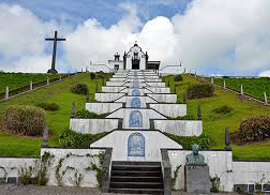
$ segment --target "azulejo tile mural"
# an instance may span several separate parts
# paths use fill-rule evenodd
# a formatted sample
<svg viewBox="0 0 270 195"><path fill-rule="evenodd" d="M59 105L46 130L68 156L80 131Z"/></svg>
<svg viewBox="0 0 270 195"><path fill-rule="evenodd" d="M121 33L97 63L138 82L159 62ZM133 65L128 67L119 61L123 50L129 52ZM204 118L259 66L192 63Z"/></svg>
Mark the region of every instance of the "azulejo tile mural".
<svg viewBox="0 0 270 195"><path fill-rule="evenodd" d="M142 115L140 111L138 110L133 110L130 114L129 123L129 127L142 127Z"/></svg>
<svg viewBox="0 0 270 195"><path fill-rule="evenodd" d="M135 132L130 135L128 139L128 156L144 157L145 155L145 140L144 136L140 133L139 132Z"/></svg>

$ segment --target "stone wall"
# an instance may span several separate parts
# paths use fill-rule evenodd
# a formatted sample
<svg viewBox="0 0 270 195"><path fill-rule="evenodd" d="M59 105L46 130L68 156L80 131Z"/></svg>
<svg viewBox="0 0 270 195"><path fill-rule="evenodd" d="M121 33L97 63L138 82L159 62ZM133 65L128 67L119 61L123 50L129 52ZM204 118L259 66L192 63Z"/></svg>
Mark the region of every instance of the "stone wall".
<svg viewBox="0 0 270 195"><path fill-rule="evenodd" d="M163 95L163 94L166 95L170 93L170 88L166 87L160 87L150 86L145 87L150 90L149 91L153 92L154 93L159 93ZM174 94L169 94L172 95Z"/></svg>
<svg viewBox="0 0 270 195"><path fill-rule="evenodd" d="M186 116L187 114L187 105L185 104L150 104L150 108L152 108L165 115L165 116L175 118L179 116Z"/></svg>
<svg viewBox="0 0 270 195"><path fill-rule="evenodd" d="M154 120L154 125L155 129L157 129L161 131L179 136L200 136L203 132L203 122L200 120Z"/></svg>
<svg viewBox="0 0 270 195"><path fill-rule="evenodd" d="M48 171L49 177L48 185L56 186L59 185L59 180L65 186L75 186L74 179L75 181L75 175L76 171L78 175L81 174L82 178L80 185L82 187L90 187L95 188L99 186L96 175L96 171L90 170L89 167L91 167L91 163L93 163L100 167L98 154L105 152L105 149L63 149L45 148L40 151L42 156L46 151L55 157L51 159L52 164ZM57 175L58 172L62 178L61 180L57 179L56 175ZM60 159L62 163L60 167ZM67 172L63 175L63 171ZM60 170L57 172L57 168Z"/></svg>
<svg viewBox="0 0 270 195"><path fill-rule="evenodd" d="M125 160L132 161L161 161L161 157L160 150L162 148L178 148L178 149L182 148L179 144L174 141L161 133L158 131L135 131L127 130L119 131L119 130L111 133L97 141L93 143L90 147L103 147L114 148L113 150L112 157L112 161L127 161ZM143 135L145 140L145 156L143 157L136 157L128 156L128 144L129 136L133 134L134 133L139 133ZM159 143L157 143L157 140L159 140Z"/></svg>
<svg viewBox="0 0 270 195"><path fill-rule="evenodd" d="M175 94L146 94L150 97L151 97L157 101L161 103L176 103L177 101L177 95ZM150 90L152 89L150 88L149 88ZM165 89L167 88L162 88Z"/></svg>
<svg viewBox="0 0 270 195"><path fill-rule="evenodd" d="M28 168L30 166L34 167L36 162L37 161L40 159L36 158L25 158L7 157L1 157L0 160L0 179L3 180L13 183L18 181L19 173L18 175L18 170L22 167L26 167Z"/></svg>
<svg viewBox="0 0 270 195"><path fill-rule="evenodd" d="M120 98L121 97L125 96L125 93L95 93L95 98L97 101L104 102L111 102L116 100Z"/></svg>
<svg viewBox="0 0 270 195"><path fill-rule="evenodd" d="M107 92L111 93L109 92L117 93L126 88L127 87L113 86L115 87L111 86L107 87L109 86L102 86L102 92Z"/></svg>
<svg viewBox="0 0 270 195"><path fill-rule="evenodd" d="M118 109L119 108L123 107L123 104L121 103L107 103L101 102L103 103L97 102L93 102L89 103L86 103L86 110L90 111L88 112L93 112L99 114L111 113L112 112Z"/></svg>
<svg viewBox="0 0 270 195"><path fill-rule="evenodd" d="M70 118L70 129L76 132L87 134L92 134L104 132L109 132L115 129L117 129L118 125L118 119L76 119L72 118L71 120Z"/></svg>
<svg viewBox="0 0 270 195"><path fill-rule="evenodd" d="M146 108L146 104L149 103L155 103L157 102L152 99L146 96L140 96L134 97L136 96L126 96L124 97L123 97L116 101L117 102L124 102L126 103L126 107L132 107L132 101L135 97L136 98L140 99L141 106L139 107L144 108Z"/></svg>

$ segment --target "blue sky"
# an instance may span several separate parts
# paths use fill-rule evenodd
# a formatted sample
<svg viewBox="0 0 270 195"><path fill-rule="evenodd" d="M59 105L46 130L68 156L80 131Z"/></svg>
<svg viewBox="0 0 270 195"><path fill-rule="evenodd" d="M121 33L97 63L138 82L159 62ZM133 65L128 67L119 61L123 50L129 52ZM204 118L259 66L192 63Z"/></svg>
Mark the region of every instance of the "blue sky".
<svg viewBox="0 0 270 195"><path fill-rule="evenodd" d="M169 18L173 16L177 13L182 13L190 2L192 0L136 0L132 1L110 0L1 0L0 2L11 4L18 4L30 10L41 19L46 21L55 20L59 21L64 20L69 23L74 27L81 23L89 18L96 18L103 26L107 28L119 21L125 13L121 7L116 6L126 2L131 3L136 3L139 10L138 14L143 23L149 20L158 16L165 16Z"/></svg>
<svg viewBox="0 0 270 195"><path fill-rule="evenodd" d="M270 27L269 23L270 13L270 1L266 0L180 0L140 0L132 1L110 0L0 0L0 68L6 71L45 72L49 68L51 59L52 43L45 43L44 38L53 35L54 30L59 30L59 35L67 38L67 42L61 42L58 49L57 68L62 72L81 68L87 66L89 62L106 64L116 51L121 54L131 46L136 40L143 49L148 51L151 60L161 60L161 65L177 64L181 61L184 67L200 74L211 75L255 75L270 76Z"/></svg>

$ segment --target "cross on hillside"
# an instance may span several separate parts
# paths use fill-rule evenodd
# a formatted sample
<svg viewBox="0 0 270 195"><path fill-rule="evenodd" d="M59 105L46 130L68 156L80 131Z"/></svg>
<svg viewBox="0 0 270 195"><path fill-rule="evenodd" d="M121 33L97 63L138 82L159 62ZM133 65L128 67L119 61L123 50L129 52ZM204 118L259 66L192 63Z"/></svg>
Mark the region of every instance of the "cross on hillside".
<svg viewBox="0 0 270 195"><path fill-rule="evenodd" d="M64 41L67 39L63 38L59 38L57 37L58 33L59 32L55 31L54 36L54 38L45 38L45 41L54 41L53 49L52 58L51 69L49 69L47 73L58 73L56 69L55 68L56 55L57 45L57 41Z"/></svg>

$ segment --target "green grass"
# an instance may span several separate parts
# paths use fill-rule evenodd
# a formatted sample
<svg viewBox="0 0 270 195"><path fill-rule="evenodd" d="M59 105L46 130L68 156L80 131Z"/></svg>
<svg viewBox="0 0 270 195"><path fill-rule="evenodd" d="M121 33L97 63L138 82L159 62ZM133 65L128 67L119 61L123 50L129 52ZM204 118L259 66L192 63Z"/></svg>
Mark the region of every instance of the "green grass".
<svg viewBox="0 0 270 195"><path fill-rule="evenodd" d="M55 78L59 78L61 76L58 74L43 74L25 73L0 73L0 84L1 82L0 89L0 93L4 92L6 89L6 87L9 87L10 90L18 89L18 88L29 85L32 80L33 84L43 81L46 81L48 76L51 79Z"/></svg>
<svg viewBox="0 0 270 195"><path fill-rule="evenodd" d="M95 83L98 82L100 89L101 87L102 80L94 79L96 80L89 80L89 74L83 73L64 80L60 83L55 84L21 96L0 104L0 117L2 117L5 110L7 106L12 105L35 105L41 102L56 103L60 106L59 110L55 111L46 111L47 117L47 124L49 125L50 133L50 140L49 142L50 146L59 146L58 137L62 129L69 126L69 121L71 114L72 101L76 104L76 111L85 107L86 96L71 93L70 88L73 85L79 83L84 83L89 87L90 101L94 101ZM42 138L34 138L15 136L4 133L0 130L0 156L39 156L40 147L42 142Z"/></svg>
<svg viewBox="0 0 270 195"><path fill-rule="evenodd" d="M266 77L264 78L215 78L214 80L215 84L217 84L223 86L224 84L224 79L226 82L226 87L233 89L240 92L241 85L243 85L243 89L245 94L252 96L263 101L264 101L264 93L265 91L270 98L270 78Z"/></svg>
<svg viewBox="0 0 270 195"><path fill-rule="evenodd" d="M237 95L233 93L224 90L220 88L215 88L215 96L210 98L206 98L194 100L187 100L188 110L188 114L196 118L197 112L197 108L198 102L201 102L202 112L203 125L205 134L210 136L214 138L216 144L211 148L219 149L223 149L225 146L224 140L225 134L225 127L228 126L231 132L238 131L240 124L241 120L255 116L266 115L270 116L270 108L254 102L248 102L244 101ZM260 160L265 159L270 160L270 141L266 141L261 143L240 146L232 145L234 159L256 159ZM202 82L193 77L187 75L183 75L183 81L178 82L174 82L172 76L167 77L166 81L170 80L171 86L171 90L174 91L174 85L177 84L178 86L177 90L178 98L178 102L183 102L183 93L187 88L190 83L195 83ZM224 105L228 105L234 109L232 112L226 115L221 115L217 114L213 111L214 109Z"/></svg>

